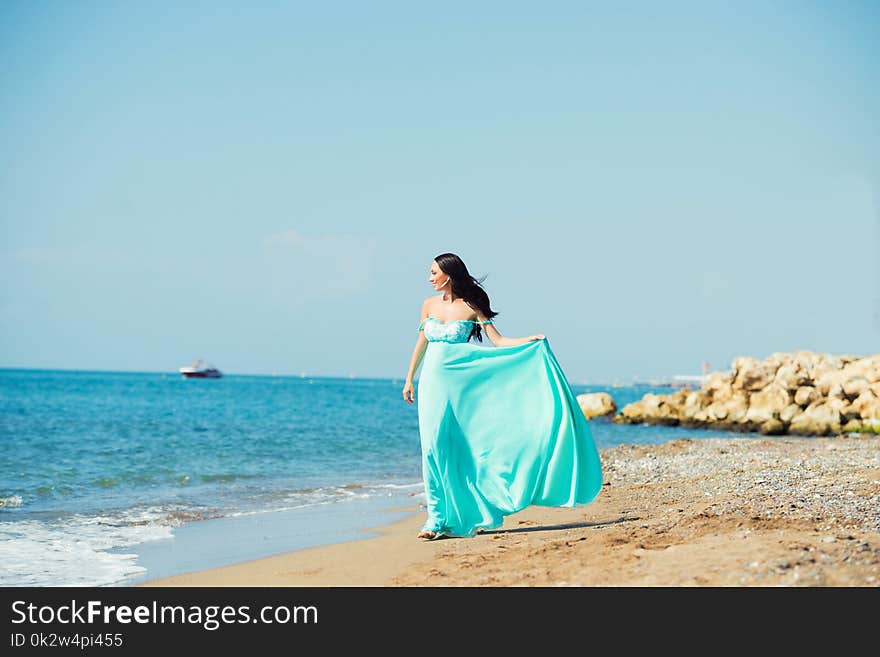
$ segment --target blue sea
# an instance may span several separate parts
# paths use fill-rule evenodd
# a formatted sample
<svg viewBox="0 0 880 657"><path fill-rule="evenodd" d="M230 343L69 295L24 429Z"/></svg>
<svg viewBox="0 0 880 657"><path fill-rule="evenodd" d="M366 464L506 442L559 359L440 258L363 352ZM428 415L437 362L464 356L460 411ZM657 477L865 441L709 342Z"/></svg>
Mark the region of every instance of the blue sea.
<svg viewBox="0 0 880 657"><path fill-rule="evenodd" d="M126 585L144 574L138 551L156 541L173 539L180 527L202 520L257 515L296 509L311 509L301 518L316 518L316 511L340 511L359 500L423 502L417 407L402 401L403 380L228 375L221 379L185 379L178 374L4 369L0 375L0 586ZM616 425L605 419L590 422L599 449L626 443L660 443L675 437L730 436L726 433L671 427ZM608 391L620 407L650 392L667 393L669 388L573 386L575 393Z"/></svg>

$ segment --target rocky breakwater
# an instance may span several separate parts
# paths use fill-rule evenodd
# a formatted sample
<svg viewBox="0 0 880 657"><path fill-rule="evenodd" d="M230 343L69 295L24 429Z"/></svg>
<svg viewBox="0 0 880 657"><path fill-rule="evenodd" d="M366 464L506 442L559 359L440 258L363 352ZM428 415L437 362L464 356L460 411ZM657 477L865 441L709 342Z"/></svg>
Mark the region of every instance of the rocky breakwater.
<svg viewBox="0 0 880 657"><path fill-rule="evenodd" d="M587 393L576 396L577 401L583 413L588 420L603 416L613 415L617 410L616 404L612 398L608 393Z"/></svg>
<svg viewBox="0 0 880 657"><path fill-rule="evenodd" d="M735 358L729 372L712 372L700 390L683 389L667 395L647 394L640 400L624 407L612 420L618 423L640 423L674 425L761 433L769 435L788 434L820 436L856 432L880 433L880 354L870 356L832 355L806 351L791 353L774 353L763 361L748 357Z"/></svg>

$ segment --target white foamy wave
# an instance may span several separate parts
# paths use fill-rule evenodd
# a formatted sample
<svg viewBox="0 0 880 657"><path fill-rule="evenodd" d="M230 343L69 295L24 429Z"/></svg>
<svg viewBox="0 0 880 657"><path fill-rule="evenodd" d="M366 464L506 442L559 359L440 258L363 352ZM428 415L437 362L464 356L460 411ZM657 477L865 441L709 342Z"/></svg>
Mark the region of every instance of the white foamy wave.
<svg viewBox="0 0 880 657"><path fill-rule="evenodd" d="M139 555L107 552L112 548L123 548L148 541L172 538L172 527L181 522L168 514L168 509L151 507L127 510L117 515L88 516L76 515L50 520L27 519L0 523L0 542L4 556L0 562L0 586L103 586L113 584L146 570L135 563Z"/></svg>
<svg viewBox="0 0 880 657"><path fill-rule="evenodd" d="M5 507L19 507L22 505L23 499L20 495L14 495L4 498L0 498L0 508Z"/></svg>
<svg viewBox="0 0 880 657"><path fill-rule="evenodd" d="M333 486L317 488L307 491L300 491L289 493L286 499L307 500L314 504L343 501L347 499L362 499L376 497L391 497L402 494L396 491L401 491L422 489L424 485L420 482L414 483L397 484L393 483L387 484L349 484L341 486Z"/></svg>
<svg viewBox="0 0 880 657"><path fill-rule="evenodd" d="M375 488L380 489L384 488L389 489L399 489L403 490L408 489L415 489L422 488L424 484L421 482L415 482L417 483L399 484L384 484L371 486L371 488Z"/></svg>
<svg viewBox="0 0 880 657"><path fill-rule="evenodd" d="M392 497L401 495L405 490L424 489L422 482L405 484L381 484L371 485L351 484L340 486L332 486L288 492L264 508L237 511L226 514L230 516L242 516L291 510L338 503L347 501L380 497ZM420 493L414 492L408 496L418 497ZM424 496L424 490L420 495Z"/></svg>
<svg viewBox="0 0 880 657"><path fill-rule="evenodd" d="M266 508L236 511L226 514L232 517L253 515L298 509L338 503L356 499L365 499L373 496L368 492L364 492L345 487L327 487L289 493Z"/></svg>

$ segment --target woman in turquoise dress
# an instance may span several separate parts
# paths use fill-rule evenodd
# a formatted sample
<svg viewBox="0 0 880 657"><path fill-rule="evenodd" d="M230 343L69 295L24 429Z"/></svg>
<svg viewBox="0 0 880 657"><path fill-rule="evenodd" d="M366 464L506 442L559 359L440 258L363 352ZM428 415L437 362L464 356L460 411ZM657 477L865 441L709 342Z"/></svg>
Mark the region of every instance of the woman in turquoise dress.
<svg viewBox="0 0 880 657"><path fill-rule="evenodd" d="M443 536L470 537L480 530L500 527L504 517L530 505L572 507L593 501L602 487L602 467L587 421L544 335L538 334L520 338L505 337L496 329L488 295L457 255L445 252L432 261L429 282L440 295L430 297L423 303L418 337L403 391L404 401L414 403L413 377L420 364L417 406L428 517L418 537L431 540ZM472 343L472 337L481 343L483 331L493 347Z"/></svg>

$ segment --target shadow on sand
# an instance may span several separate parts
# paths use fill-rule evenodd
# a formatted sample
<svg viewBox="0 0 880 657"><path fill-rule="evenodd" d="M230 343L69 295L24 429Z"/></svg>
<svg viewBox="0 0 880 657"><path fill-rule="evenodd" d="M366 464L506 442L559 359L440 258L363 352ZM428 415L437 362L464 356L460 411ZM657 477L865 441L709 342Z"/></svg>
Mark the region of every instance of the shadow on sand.
<svg viewBox="0 0 880 657"><path fill-rule="evenodd" d="M501 528L492 530L483 530L477 533L480 535L505 534L510 534L530 532L547 531L605 526L638 520L640 520L640 517L623 517L612 520L596 522L590 522L568 523L552 525L527 526L508 529Z"/></svg>

